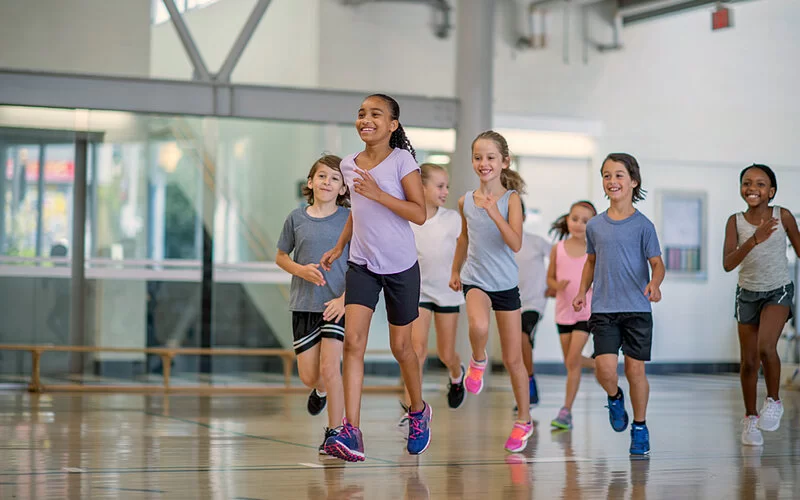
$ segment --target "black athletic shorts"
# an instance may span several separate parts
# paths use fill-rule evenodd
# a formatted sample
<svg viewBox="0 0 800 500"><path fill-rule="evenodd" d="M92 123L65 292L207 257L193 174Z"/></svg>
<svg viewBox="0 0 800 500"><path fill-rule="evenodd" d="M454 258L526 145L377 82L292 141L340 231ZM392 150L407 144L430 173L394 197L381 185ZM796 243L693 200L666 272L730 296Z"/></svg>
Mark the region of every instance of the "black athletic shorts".
<svg viewBox="0 0 800 500"><path fill-rule="evenodd" d="M618 354L621 347L624 355L640 361L650 361L651 357L653 322L651 313L637 312L622 312L618 313L592 313L588 323L591 333L594 337L594 357L605 354Z"/></svg>
<svg viewBox="0 0 800 500"><path fill-rule="evenodd" d="M295 354L300 354L309 349L320 342L322 338L328 338L335 339L340 341L344 341L344 317L338 322L327 321L323 319L323 313L315 312L293 311L292 316L293 338L294 339L293 346Z"/></svg>
<svg viewBox="0 0 800 500"><path fill-rule="evenodd" d="M493 292L488 292L477 286L464 284L462 288L465 298L471 289L478 289L485 293L491 300L491 306L494 311L514 311L521 308L521 301L518 286L508 290Z"/></svg>
<svg viewBox="0 0 800 500"><path fill-rule="evenodd" d="M420 302L417 307L433 311L431 312L439 314L460 313L460 306L440 306L432 302Z"/></svg>
<svg viewBox="0 0 800 500"><path fill-rule="evenodd" d="M420 293L420 273L418 261L409 269L398 273L383 275L372 272L364 266L349 262L346 275L345 300L346 305L355 304L367 307L374 311L379 299L380 293L383 289L388 321L393 326L404 326L414 321L419 315L418 308Z"/></svg>
<svg viewBox="0 0 800 500"><path fill-rule="evenodd" d="M590 333L588 321L579 321L573 324L557 324L557 329L559 334L569 334L576 330L585 332Z"/></svg>
<svg viewBox="0 0 800 500"><path fill-rule="evenodd" d="M794 297L794 283L790 283L781 287L765 292L756 292L747 290L737 286L736 291L735 317L738 323L759 325L762 308L767 305L779 305L789 307L789 315L787 319L791 319L793 315Z"/></svg>
<svg viewBox="0 0 800 500"><path fill-rule="evenodd" d="M527 310L522 312L521 318L522 334L527 337L532 347L534 346L536 329L538 323L541 317L540 313L537 311L531 310Z"/></svg>

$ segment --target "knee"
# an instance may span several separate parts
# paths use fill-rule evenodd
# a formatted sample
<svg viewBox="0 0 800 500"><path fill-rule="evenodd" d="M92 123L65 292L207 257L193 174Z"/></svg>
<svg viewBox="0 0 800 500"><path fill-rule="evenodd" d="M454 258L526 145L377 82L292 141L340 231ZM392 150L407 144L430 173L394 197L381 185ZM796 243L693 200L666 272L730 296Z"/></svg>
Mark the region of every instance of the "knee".
<svg viewBox="0 0 800 500"><path fill-rule="evenodd" d="M759 356L761 360L772 360L778 357L777 351L777 347L773 345L759 345Z"/></svg>
<svg viewBox="0 0 800 500"><path fill-rule="evenodd" d="M568 355L565 361L565 366L568 373L579 372L582 368L582 358L580 353L576 354L578 355L572 354Z"/></svg>
<svg viewBox="0 0 800 500"><path fill-rule="evenodd" d="M511 372L513 368L517 367L518 365L522 365L522 360L521 353L517 351L511 352L503 352L502 359L503 359L503 363L507 371Z"/></svg>
<svg viewBox="0 0 800 500"><path fill-rule="evenodd" d="M363 357L366 349L367 340L366 336L351 335L345 337L344 346L344 351L345 355L359 355Z"/></svg>
<svg viewBox="0 0 800 500"><path fill-rule="evenodd" d="M746 356L741 359L740 366L740 370L741 374L746 375L751 375L757 372L759 368L760 364L760 360L756 357L752 356Z"/></svg>
<svg viewBox="0 0 800 500"><path fill-rule="evenodd" d="M488 335L489 327L489 323L483 320L476 320L470 319L469 324L469 331L471 335Z"/></svg>
<svg viewBox="0 0 800 500"><path fill-rule="evenodd" d="M614 380L617 376L616 366L606 366L601 363L597 363L595 367L595 375L597 380L601 382L610 381Z"/></svg>
<svg viewBox="0 0 800 500"><path fill-rule="evenodd" d="M643 362L638 362L636 363L626 363L625 368L625 373L626 377L629 381L633 381L640 380L645 378L645 366Z"/></svg>
<svg viewBox="0 0 800 500"><path fill-rule="evenodd" d="M418 359L422 362L427 358L428 352L427 345L421 344L413 343L412 347L415 354Z"/></svg>

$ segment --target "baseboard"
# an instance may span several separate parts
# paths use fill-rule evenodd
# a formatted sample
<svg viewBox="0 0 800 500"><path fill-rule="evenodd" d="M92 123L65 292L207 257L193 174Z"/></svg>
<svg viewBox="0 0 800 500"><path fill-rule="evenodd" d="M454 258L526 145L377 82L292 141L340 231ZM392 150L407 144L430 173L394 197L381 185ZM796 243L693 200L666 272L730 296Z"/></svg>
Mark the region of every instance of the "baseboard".
<svg viewBox="0 0 800 500"><path fill-rule="evenodd" d="M739 362L696 363L662 362L648 362L646 365L646 373L653 375L701 374L709 375L714 374L734 374L739 373ZM543 375L566 375L566 370L563 363L555 362L537 362L535 365L535 373ZM502 362L492 362L492 370L501 372L505 371ZM618 365L618 373L624 373L624 364ZM591 369L584 369L583 373L592 373Z"/></svg>

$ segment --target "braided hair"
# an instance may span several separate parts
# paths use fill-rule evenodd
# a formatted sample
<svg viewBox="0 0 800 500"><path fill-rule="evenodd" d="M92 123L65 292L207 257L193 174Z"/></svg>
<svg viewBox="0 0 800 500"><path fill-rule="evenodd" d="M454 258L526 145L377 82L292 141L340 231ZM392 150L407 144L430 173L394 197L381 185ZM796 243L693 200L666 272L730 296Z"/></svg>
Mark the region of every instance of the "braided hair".
<svg viewBox="0 0 800 500"><path fill-rule="evenodd" d="M377 93L367 97L367 99L373 97L380 98L389 106L390 112L390 119L398 121L398 127L392 134L390 138L389 145L392 148L397 148L404 149L410 152L412 156L416 159L416 153L402 126L399 121L400 111L399 103L393 98L384 94Z"/></svg>

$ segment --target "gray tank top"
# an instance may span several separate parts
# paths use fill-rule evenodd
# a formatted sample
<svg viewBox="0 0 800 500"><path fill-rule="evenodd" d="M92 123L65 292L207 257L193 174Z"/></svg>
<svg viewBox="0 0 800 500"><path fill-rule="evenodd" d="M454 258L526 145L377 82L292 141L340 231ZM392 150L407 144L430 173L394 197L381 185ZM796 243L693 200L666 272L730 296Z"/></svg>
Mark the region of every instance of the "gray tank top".
<svg viewBox="0 0 800 500"><path fill-rule="evenodd" d="M463 213L467 223L469 243L467 258L461 273L461 279L463 284L476 286L488 292L496 292L512 289L519 285L518 267L512 250L504 241L499 230L484 209L476 207L472 191L466 193L463 206ZM497 207L504 218L508 220L508 203L512 190L508 190L497 202Z"/></svg>
<svg viewBox="0 0 800 500"><path fill-rule="evenodd" d="M778 221L777 229L764 241L756 245L740 263L738 284L741 288L756 292L767 292L791 283L787 254L787 235L781 220L780 206L773 206L773 215ZM739 246L754 234L758 226L752 225L744 218L744 214L741 212L736 214L736 227Z"/></svg>

